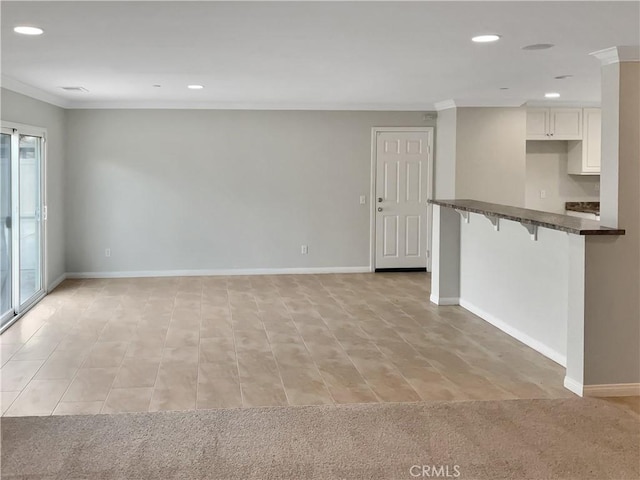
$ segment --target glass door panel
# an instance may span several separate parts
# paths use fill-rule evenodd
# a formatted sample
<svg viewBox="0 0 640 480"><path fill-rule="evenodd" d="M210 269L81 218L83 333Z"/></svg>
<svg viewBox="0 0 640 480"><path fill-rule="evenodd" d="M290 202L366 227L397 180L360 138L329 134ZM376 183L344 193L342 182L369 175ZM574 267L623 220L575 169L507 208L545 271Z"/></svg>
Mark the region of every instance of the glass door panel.
<svg viewBox="0 0 640 480"><path fill-rule="evenodd" d="M12 315L12 244L12 202L11 185L12 181L11 170L11 146L12 140L10 134L1 133L0 136L0 178L0 321L0 328L4 325L5 320L9 319Z"/></svg>
<svg viewBox="0 0 640 480"><path fill-rule="evenodd" d="M42 237L41 212L41 148L42 142L40 137L21 135L19 141L19 219L20 223L19 234L19 276L20 280L19 291L19 306L23 305L42 291L42 251L41 247Z"/></svg>
<svg viewBox="0 0 640 480"><path fill-rule="evenodd" d="M0 332L4 331L25 311L44 295L44 227L42 215L44 200L43 195L44 135L29 132L38 130L27 126L21 134L22 126L3 128L0 133Z"/></svg>

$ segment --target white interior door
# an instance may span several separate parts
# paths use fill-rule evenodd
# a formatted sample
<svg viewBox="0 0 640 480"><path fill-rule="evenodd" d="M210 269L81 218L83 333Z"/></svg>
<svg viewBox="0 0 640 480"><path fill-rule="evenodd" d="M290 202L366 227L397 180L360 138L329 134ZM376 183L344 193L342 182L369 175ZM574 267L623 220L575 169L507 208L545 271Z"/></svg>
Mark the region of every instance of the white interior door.
<svg viewBox="0 0 640 480"><path fill-rule="evenodd" d="M426 268L429 230L427 210L427 199L430 194L431 147L432 137L431 131L377 131L376 139L375 222L375 269L403 269Z"/></svg>

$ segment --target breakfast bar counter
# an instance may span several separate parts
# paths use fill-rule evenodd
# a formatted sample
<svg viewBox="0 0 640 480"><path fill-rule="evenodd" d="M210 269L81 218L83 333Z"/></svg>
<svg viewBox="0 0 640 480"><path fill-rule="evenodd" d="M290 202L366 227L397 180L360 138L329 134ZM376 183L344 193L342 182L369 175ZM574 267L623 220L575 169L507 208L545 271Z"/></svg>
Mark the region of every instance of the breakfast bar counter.
<svg viewBox="0 0 640 480"><path fill-rule="evenodd" d="M476 213L491 217L507 219L517 222L561 231L578 235L624 235L624 230L605 227L600 226L600 223L594 220L585 219L558 214L516 207L473 200L464 199L460 200L429 200L430 204L448 207L460 212L469 212Z"/></svg>
<svg viewBox="0 0 640 480"><path fill-rule="evenodd" d="M625 233L623 229L603 227L598 221L467 199L430 200L433 207L431 301L439 305L459 305L558 363L566 367L565 387L581 395L584 382L585 320L592 313L587 304L600 294L597 280L604 261Z"/></svg>

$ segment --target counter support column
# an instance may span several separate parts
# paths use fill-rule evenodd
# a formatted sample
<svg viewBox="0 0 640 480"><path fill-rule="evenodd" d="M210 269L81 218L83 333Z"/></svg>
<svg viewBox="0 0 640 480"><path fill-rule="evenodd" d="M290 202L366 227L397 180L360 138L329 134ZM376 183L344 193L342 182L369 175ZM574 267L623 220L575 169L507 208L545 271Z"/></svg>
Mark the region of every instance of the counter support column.
<svg viewBox="0 0 640 480"><path fill-rule="evenodd" d="M567 341L566 372L564 382L565 388L580 396L583 396L584 374L584 333L585 311L585 265L586 243L585 236L569 235L569 271L568 294L567 327Z"/></svg>
<svg viewBox="0 0 640 480"><path fill-rule="evenodd" d="M625 236L610 238L587 238L585 248L584 382L584 396L609 396L640 395L640 161L640 143L638 139L640 128L640 46L614 47L594 54L602 63L602 145L601 186L601 225L625 228Z"/></svg>
<svg viewBox="0 0 640 480"><path fill-rule="evenodd" d="M458 305L460 293L460 216L455 210L449 208L442 208L438 205L433 205L432 272L431 292L430 301L438 305Z"/></svg>

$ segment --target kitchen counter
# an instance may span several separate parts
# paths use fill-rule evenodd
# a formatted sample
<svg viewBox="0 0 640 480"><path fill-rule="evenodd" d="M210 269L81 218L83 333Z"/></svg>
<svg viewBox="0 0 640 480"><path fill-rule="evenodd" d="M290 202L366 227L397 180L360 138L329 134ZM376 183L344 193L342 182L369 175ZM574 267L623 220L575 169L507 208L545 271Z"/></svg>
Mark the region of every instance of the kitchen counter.
<svg viewBox="0 0 640 480"><path fill-rule="evenodd" d="M578 212L587 213L598 215L600 214L600 202L565 202L565 210L570 211Z"/></svg>
<svg viewBox="0 0 640 480"><path fill-rule="evenodd" d="M456 199L452 200L428 200L431 204L454 209L458 211L464 211L481 214L491 217L507 219L525 224L561 231L578 235L624 235L626 230L603 227L597 221L528 209L465 199Z"/></svg>
<svg viewBox="0 0 640 480"><path fill-rule="evenodd" d="M591 334L591 342L597 341L597 334L588 331L596 314L606 323L608 311L614 309L607 294L599 298L602 287L601 274L610 272L610 253L632 239L624 235L624 230L602 227L598 221L466 199L432 200L432 264L430 302L439 305L458 305L481 318L566 368L565 386L578 395L583 394L585 338ZM598 298L603 307L593 313L593 298Z"/></svg>

